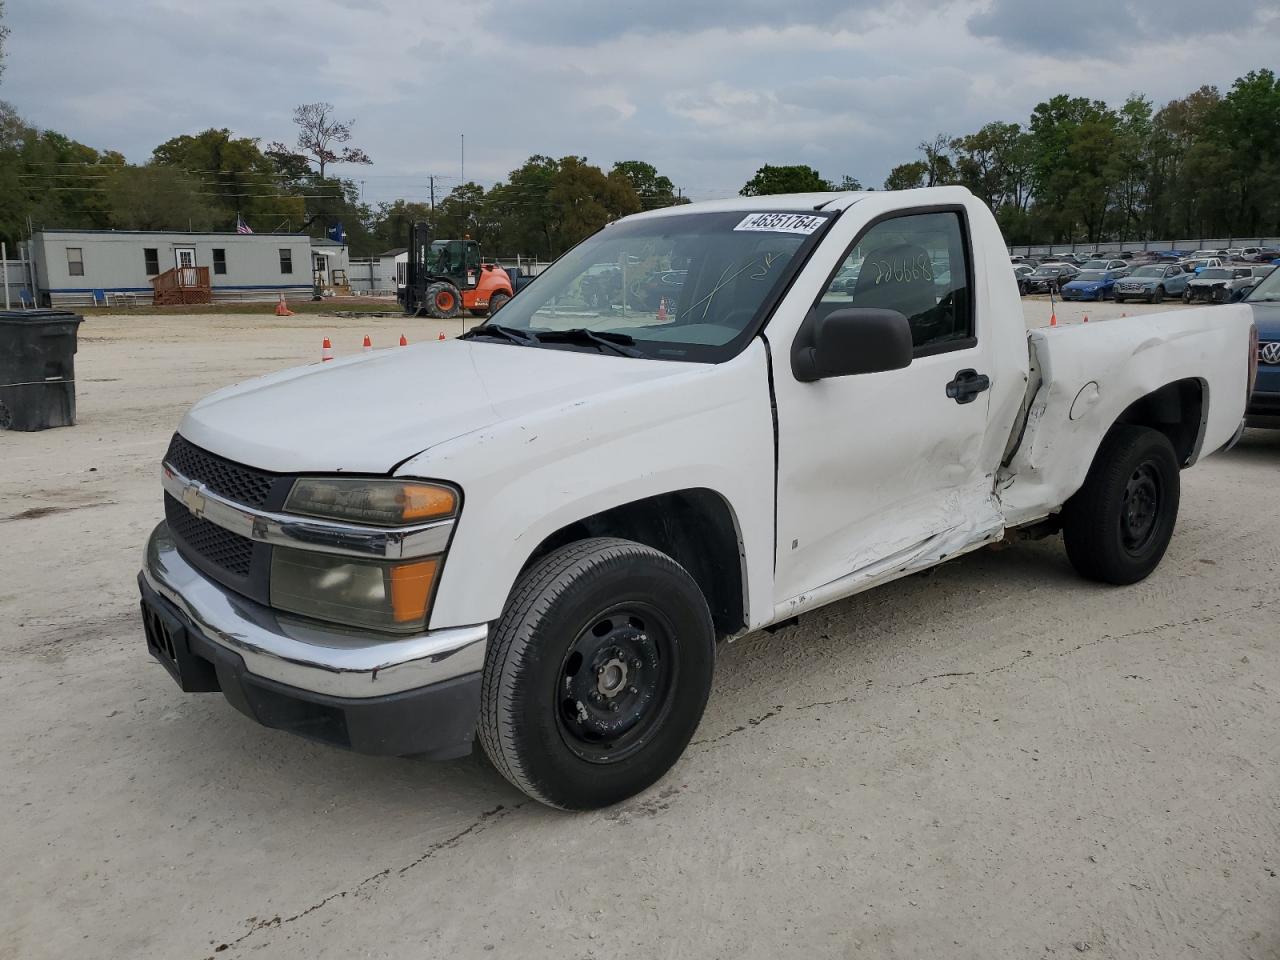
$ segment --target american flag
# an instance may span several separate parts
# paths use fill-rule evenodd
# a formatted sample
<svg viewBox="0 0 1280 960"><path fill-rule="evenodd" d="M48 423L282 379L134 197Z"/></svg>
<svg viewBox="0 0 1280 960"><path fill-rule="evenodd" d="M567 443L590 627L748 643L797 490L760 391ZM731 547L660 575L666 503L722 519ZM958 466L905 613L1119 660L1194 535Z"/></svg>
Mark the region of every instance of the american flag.
<svg viewBox="0 0 1280 960"><path fill-rule="evenodd" d="M239 214L237 214L236 231L239 234L251 234L254 232L251 229Z"/></svg>

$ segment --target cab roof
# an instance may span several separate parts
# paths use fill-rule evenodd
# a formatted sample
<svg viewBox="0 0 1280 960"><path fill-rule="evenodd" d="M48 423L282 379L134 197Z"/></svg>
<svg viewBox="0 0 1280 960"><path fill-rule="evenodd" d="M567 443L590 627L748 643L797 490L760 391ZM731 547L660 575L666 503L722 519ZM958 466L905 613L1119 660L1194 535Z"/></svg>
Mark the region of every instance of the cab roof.
<svg viewBox="0 0 1280 960"><path fill-rule="evenodd" d="M973 195L965 187L946 186L898 191L855 191L782 194L759 196L740 196L659 208L628 216L624 220L648 219L657 217L714 212L739 212L748 213L775 210L841 211L868 197L891 195L902 197L905 205L961 202Z"/></svg>

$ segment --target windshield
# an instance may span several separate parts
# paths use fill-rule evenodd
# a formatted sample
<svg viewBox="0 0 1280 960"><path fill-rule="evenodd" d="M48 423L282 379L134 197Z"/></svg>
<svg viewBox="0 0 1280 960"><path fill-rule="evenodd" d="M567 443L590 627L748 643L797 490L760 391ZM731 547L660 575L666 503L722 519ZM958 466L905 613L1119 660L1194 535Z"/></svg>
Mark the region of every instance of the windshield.
<svg viewBox="0 0 1280 960"><path fill-rule="evenodd" d="M1041 276L1055 277L1064 272L1063 268L1059 267L1041 267L1034 270L1034 275Z"/></svg>
<svg viewBox="0 0 1280 960"><path fill-rule="evenodd" d="M1082 265L1082 270L1106 270L1109 264L1107 260L1090 260Z"/></svg>
<svg viewBox="0 0 1280 960"><path fill-rule="evenodd" d="M1085 270L1076 276L1075 281L1084 282L1097 282L1105 279L1105 273L1100 270Z"/></svg>
<svg viewBox="0 0 1280 960"><path fill-rule="evenodd" d="M1268 275L1255 286L1245 299L1249 302L1280 302L1280 268L1271 271Z"/></svg>
<svg viewBox="0 0 1280 960"><path fill-rule="evenodd" d="M1166 268L1157 266L1147 266L1136 269L1132 275L1134 277L1162 277Z"/></svg>
<svg viewBox="0 0 1280 960"><path fill-rule="evenodd" d="M773 291L780 290L832 216L814 211L753 213L738 211L664 216L625 222L606 227L565 254L493 317L495 325L536 335L549 331L576 330L634 338L634 349L649 358L713 362L731 357L755 331L757 317ZM554 346L564 346L563 338L554 337Z"/></svg>
<svg viewBox="0 0 1280 960"><path fill-rule="evenodd" d="M1229 279L1233 276L1229 270L1217 268L1208 268L1203 270L1200 274L1200 279Z"/></svg>

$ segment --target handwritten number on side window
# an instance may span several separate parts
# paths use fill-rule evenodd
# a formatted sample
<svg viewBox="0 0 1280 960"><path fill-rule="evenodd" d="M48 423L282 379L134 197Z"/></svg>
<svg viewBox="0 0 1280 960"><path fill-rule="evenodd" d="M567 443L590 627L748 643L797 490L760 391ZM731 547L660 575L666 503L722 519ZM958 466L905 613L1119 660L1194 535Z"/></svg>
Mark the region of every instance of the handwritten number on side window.
<svg viewBox="0 0 1280 960"><path fill-rule="evenodd" d="M911 259L905 257L891 260L885 259L871 261L877 272L873 285L896 283L906 283L914 281L935 279L930 259L923 253Z"/></svg>

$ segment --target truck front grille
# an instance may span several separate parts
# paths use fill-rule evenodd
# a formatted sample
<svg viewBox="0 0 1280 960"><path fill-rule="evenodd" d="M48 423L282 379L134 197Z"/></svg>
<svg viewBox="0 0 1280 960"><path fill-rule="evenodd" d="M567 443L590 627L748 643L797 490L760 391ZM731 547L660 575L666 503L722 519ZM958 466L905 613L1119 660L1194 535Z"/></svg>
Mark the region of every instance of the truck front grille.
<svg viewBox="0 0 1280 960"><path fill-rule="evenodd" d="M261 508L266 506L275 485L284 478L236 463L199 448L175 433L164 459L184 476L203 483L212 491L225 498L250 507Z"/></svg>
<svg viewBox="0 0 1280 960"><path fill-rule="evenodd" d="M209 563L237 577L245 578L249 576L252 566L254 543L248 539L194 515L181 503L166 493L164 497L165 514L170 529L181 545Z"/></svg>

